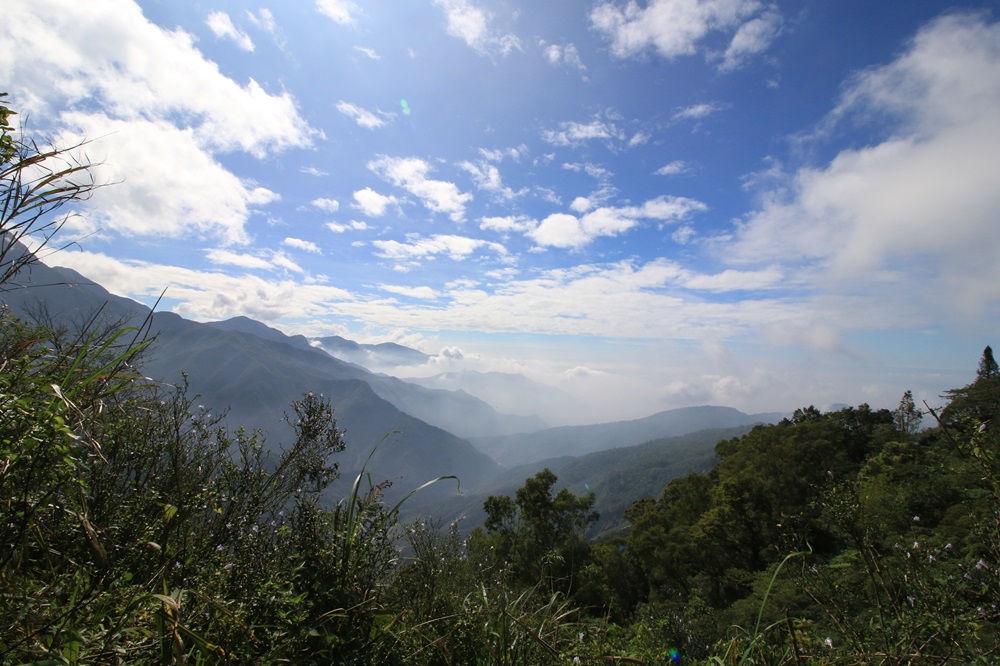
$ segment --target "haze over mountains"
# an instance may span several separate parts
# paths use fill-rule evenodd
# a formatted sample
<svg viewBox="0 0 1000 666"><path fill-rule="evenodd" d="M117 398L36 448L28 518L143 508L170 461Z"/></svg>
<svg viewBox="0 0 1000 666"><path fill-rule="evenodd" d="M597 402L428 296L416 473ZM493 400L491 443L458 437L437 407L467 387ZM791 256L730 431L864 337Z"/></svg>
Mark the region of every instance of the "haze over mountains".
<svg viewBox="0 0 1000 666"><path fill-rule="evenodd" d="M143 373L154 379L178 385L186 379L194 396L209 409L227 411L229 426L263 430L271 446L290 439L291 429L282 421L292 402L308 390L330 398L339 427L346 431L347 450L338 457L343 479L353 479L374 447L379 446L369 465L373 481L393 480L390 496L397 497L429 480L444 475L459 475L465 495L459 498L454 485L425 493L419 504L433 502L466 508L474 497L480 506L485 489L510 492L542 466L571 470L575 457L617 448L601 460L602 473L612 474L616 461L634 460L635 452L623 448L714 428L744 428L759 422L776 420L780 415L749 415L726 407L699 407L668 411L638 420L596 425L549 428L537 414L508 414L533 399L542 407L571 407L571 397L518 375L449 373L408 382L363 366L389 367L425 362L427 354L398 345L362 345L334 336L313 341L300 335L288 335L244 316L206 324L191 321L169 312L152 313L150 332L157 337L144 358ZM137 325L151 315L148 307L116 296L72 270L37 263L0 296L16 313L29 317L44 309L52 321L75 327L101 309L101 320L114 326L123 321ZM693 461L686 469L670 469L672 476L706 466L716 439L713 434L685 454ZM659 492L637 484L632 498ZM662 488L670 478L653 479L653 487ZM491 398L498 410L476 395ZM571 473L564 482L575 482Z"/></svg>

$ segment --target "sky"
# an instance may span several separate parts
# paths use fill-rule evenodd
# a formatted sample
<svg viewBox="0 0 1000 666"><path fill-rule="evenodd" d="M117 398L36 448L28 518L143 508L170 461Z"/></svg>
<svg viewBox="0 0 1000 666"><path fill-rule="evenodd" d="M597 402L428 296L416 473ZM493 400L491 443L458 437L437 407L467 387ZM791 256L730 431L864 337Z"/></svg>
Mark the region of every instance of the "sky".
<svg viewBox="0 0 1000 666"><path fill-rule="evenodd" d="M231 0L7 0L0 28L0 86L31 136L83 149L103 187L67 219L58 239L73 246L45 257L46 263L71 267L116 293L159 307L202 322L245 315L290 333L405 344L433 355L428 364L395 372L405 378L464 370L520 373L584 400L578 423L630 418L680 406L717 404L754 412L863 403L894 409L905 389L939 407L942 392L971 382L983 348L1000 338L1000 14L994 2L823 0L808 3L753 0L307 0L272 4Z"/></svg>

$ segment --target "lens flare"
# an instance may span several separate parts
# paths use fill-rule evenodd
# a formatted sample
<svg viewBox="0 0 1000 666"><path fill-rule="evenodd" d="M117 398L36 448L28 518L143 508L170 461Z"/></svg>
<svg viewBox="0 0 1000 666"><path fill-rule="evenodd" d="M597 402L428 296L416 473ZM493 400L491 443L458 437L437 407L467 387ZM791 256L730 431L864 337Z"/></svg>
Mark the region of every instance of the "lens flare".
<svg viewBox="0 0 1000 666"><path fill-rule="evenodd" d="M401 99L400 104L402 111L404 115L411 115L411 109L406 99Z"/></svg>

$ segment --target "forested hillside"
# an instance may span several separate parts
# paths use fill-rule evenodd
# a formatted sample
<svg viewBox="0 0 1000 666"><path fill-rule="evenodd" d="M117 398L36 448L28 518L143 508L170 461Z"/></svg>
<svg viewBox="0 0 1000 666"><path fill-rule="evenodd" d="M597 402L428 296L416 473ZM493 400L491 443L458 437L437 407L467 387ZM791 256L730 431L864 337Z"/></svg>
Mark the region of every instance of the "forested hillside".
<svg viewBox="0 0 1000 666"><path fill-rule="evenodd" d="M613 539L591 542L584 536L598 519L594 492L558 489L558 475L547 468L527 478L515 492L485 498L486 523L463 541L457 525L427 519L400 525L399 505L385 502L386 480L361 473L342 502L324 507L322 493L338 476L338 459L352 443L336 426L336 404L308 391L287 407L291 438L277 446L221 418L184 389L147 381L142 370L145 331L94 318L73 329L24 321L0 309L0 663L73 664L549 664L592 663L826 664L995 663L1000 647L1000 465L1000 369L987 346L969 384L946 393L943 409L919 408L907 392L894 412L861 406L825 413L807 406L776 425L762 425L716 444L716 466L669 482L655 497L636 497L623 515L629 529ZM1 141L0 289L34 259L11 249L40 229L51 236L41 214L87 192L76 165L56 166L30 144Z"/></svg>

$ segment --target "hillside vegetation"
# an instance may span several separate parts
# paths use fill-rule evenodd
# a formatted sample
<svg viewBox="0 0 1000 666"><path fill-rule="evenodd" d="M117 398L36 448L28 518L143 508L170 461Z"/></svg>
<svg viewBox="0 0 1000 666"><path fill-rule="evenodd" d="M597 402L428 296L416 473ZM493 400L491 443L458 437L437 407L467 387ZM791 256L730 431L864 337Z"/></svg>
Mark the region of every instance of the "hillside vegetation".
<svg viewBox="0 0 1000 666"><path fill-rule="evenodd" d="M388 482L365 473L346 479L346 497L335 504L323 502L338 473L338 459L352 446L334 421L336 403L306 392L286 408L290 439L265 446L262 434L239 429L181 386L160 385L143 377L147 332L95 314L76 327L25 322L4 309L0 311L0 664L477 664L666 663L745 664L991 664L997 661L1000 587L1000 370L988 346L970 383L947 393L944 410L920 412L908 392L894 412L861 406L825 413L806 406L788 419L722 440L715 446L716 466L669 481L654 497L636 497L622 515L629 529L620 536L592 543L584 536L598 521L595 493L559 487L557 473L543 468L510 493L484 499L485 523L463 541L458 525L424 521L400 525L400 504L384 500ZM56 232L41 214L88 192L78 169L17 140L0 142L0 289L34 258L11 250L38 230ZM0 125L9 137L6 108L0 106Z"/></svg>

